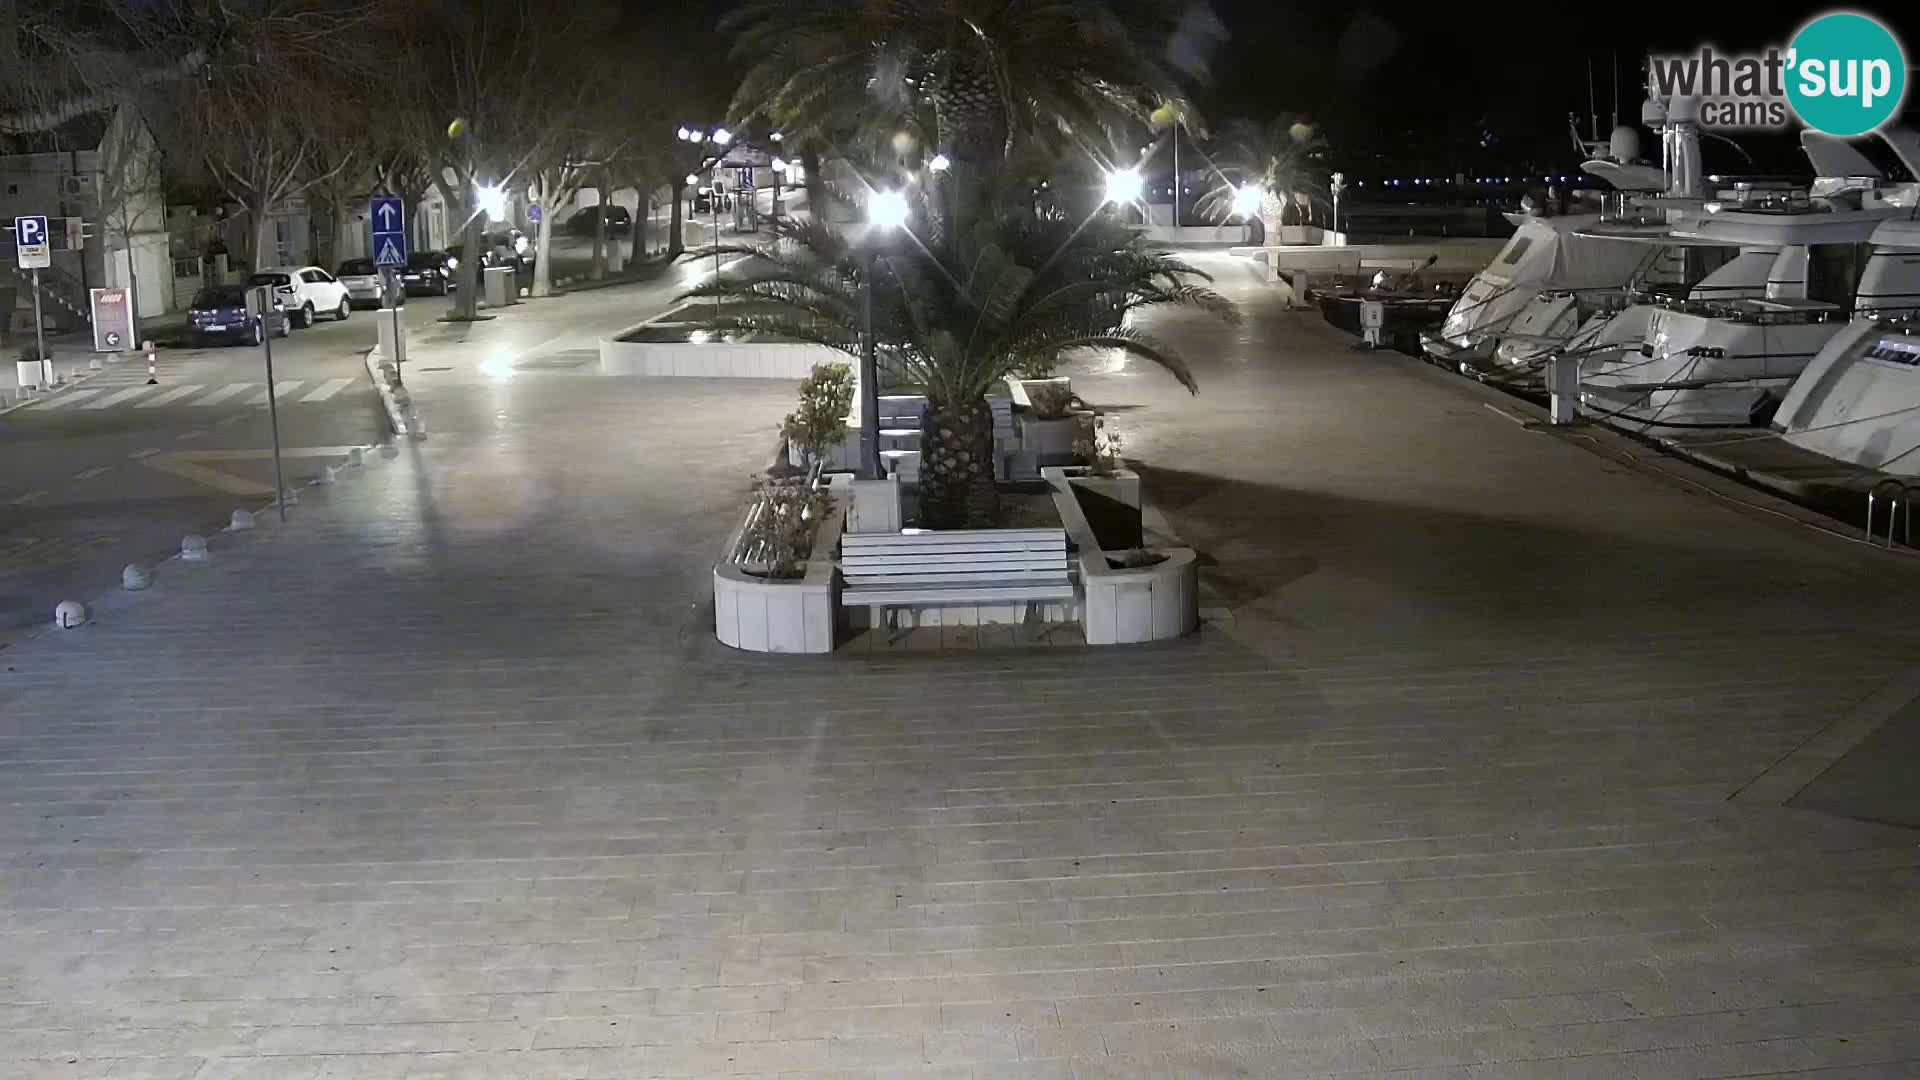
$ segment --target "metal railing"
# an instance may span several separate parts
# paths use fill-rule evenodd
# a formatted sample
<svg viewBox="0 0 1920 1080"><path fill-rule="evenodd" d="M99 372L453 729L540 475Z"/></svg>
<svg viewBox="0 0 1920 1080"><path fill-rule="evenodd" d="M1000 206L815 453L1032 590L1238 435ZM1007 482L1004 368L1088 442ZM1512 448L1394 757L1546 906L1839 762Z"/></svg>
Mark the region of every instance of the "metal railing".
<svg viewBox="0 0 1920 1080"><path fill-rule="evenodd" d="M1903 525L1902 541L1908 548L1912 546L1911 528L1912 522L1912 487L1900 479L1889 477L1878 482L1868 493L1865 532L1869 544L1875 540L1875 523L1879 504L1884 498L1888 507L1886 518L1886 547L1893 547L1896 519Z"/></svg>

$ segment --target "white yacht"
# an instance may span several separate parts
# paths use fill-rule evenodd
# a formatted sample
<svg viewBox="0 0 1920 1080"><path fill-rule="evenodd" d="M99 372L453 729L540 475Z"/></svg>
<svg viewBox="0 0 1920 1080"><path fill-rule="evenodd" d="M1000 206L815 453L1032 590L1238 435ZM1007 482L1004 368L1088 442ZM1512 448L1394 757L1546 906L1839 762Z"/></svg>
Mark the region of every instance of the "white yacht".
<svg viewBox="0 0 1920 1080"><path fill-rule="evenodd" d="M1594 349L1582 356L1581 398L1588 415L1650 427L1690 428L1764 423L1814 356L1847 323L1870 251L1869 242L1881 223L1909 213L1915 186L1888 184L1878 170L1845 143L1809 132L1802 139L1820 178L1806 191L1743 191L1740 199L1707 204L1705 213L1676 227L1675 238L1733 248L1738 254L1700 284L1715 291L1660 305L1642 305L1606 334L1615 347ZM1645 326L1635 349L1620 348L1641 320ZM1763 280L1754 272L1762 263L1767 268Z"/></svg>
<svg viewBox="0 0 1920 1080"><path fill-rule="evenodd" d="M1790 444L1840 461L1901 476L1920 476L1920 220L1904 216L1878 225L1872 237L1873 248L1857 290L1856 318L1834 334L1795 382L1773 418L1773 428Z"/></svg>
<svg viewBox="0 0 1920 1080"><path fill-rule="evenodd" d="M1517 230L1486 267L1476 274L1451 307L1438 330L1422 334L1422 346L1429 358L1444 366L1483 367L1493 365L1498 347L1510 336L1524 341L1537 332L1539 319L1525 320L1534 301L1546 293L1565 299L1568 310L1579 307L1583 298L1623 289L1642 270L1647 251L1638 245L1584 232L1607 217L1591 193L1577 193L1590 196L1580 212L1555 215L1540 213L1506 215ZM1659 171L1629 163L1637 152L1638 134L1624 126L1614 133L1614 154L1620 161L1587 162L1582 170L1618 185L1639 185L1622 191L1658 192L1661 184ZM1579 322L1565 330L1570 335Z"/></svg>

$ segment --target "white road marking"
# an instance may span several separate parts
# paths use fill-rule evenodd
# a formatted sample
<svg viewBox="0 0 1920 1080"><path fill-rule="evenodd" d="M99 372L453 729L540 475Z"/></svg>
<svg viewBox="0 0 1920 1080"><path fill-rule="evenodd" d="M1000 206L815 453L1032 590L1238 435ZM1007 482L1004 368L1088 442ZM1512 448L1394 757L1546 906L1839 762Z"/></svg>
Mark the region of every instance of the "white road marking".
<svg viewBox="0 0 1920 1080"><path fill-rule="evenodd" d="M196 407L214 405L256 385L250 382L231 383L212 391L187 404Z"/></svg>
<svg viewBox="0 0 1920 1080"><path fill-rule="evenodd" d="M154 388L145 384L137 385L88 403L81 407L88 410L96 410L105 409L151 392Z"/></svg>
<svg viewBox="0 0 1920 1080"><path fill-rule="evenodd" d="M247 421L250 417L245 413L237 413L224 418L217 423L220 425L229 425Z"/></svg>
<svg viewBox="0 0 1920 1080"><path fill-rule="evenodd" d="M283 399L303 385L304 380L290 380L277 383L274 388L274 398ZM267 405L268 398L267 391L263 389L258 393L248 400L248 404L257 405Z"/></svg>
<svg viewBox="0 0 1920 1080"><path fill-rule="evenodd" d="M82 481L90 479L110 471L111 466L96 466L77 473L73 475L72 479Z"/></svg>
<svg viewBox="0 0 1920 1080"><path fill-rule="evenodd" d="M195 429L175 435L176 441L186 441L199 438L207 434L206 429Z"/></svg>
<svg viewBox="0 0 1920 1080"><path fill-rule="evenodd" d="M99 389L70 390L66 393L54 396L37 404L38 409L59 409L90 398L103 392Z"/></svg>
<svg viewBox="0 0 1920 1080"><path fill-rule="evenodd" d="M186 384L169 390L151 399L138 403L135 407L140 409L160 407L199 391L204 388L197 384Z"/></svg>
<svg viewBox="0 0 1920 1080"><path fill-rule="evenodd" d="M302 403L319 402L327 400L352 383L352 378L334 378L326 381L300 399Z"/></svg>
<svg viewBox="0 0 1920 1080"><path fill-rule="evenodd" d="M161 452L160 448L154 447L139 449L128 456L132 460L140 460Z"/></svg>
<svg viewBox="0 0 1920 1080"><path fill-rule="evenodd" d="M47 492L44 490L37 490L15 498L10 501L10 505L22 505L33 502L46 496Z"/></svg>

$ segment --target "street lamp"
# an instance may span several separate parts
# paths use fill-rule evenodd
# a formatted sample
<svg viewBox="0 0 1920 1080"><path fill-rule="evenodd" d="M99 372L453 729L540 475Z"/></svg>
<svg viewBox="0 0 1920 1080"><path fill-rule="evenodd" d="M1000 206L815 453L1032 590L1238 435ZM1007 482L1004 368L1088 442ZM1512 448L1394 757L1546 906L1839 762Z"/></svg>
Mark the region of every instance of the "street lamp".
<svg viewBox="0 0 1920 1080"><path fill-rule="evenodd" d="M877 340L874 328L873 307L873 280L879 246L895 228L904 227L909 215L909 205L904 194L898 191L880 191L869 196L867 209L868 219L876 235L869 235L862 284L864 315L864 336L859 377L861 400L860 455L862 473L869 479L880 479L882 475L878 445Z"/></svg>
<svg viewBox="0 0 1920 1080"><path fill-rule="evenodd" d="M1136 167L1118 170L1109 170L1105 177L1105 186L1106 200L1112 203L1123 203L1134 202L1140 198L1144 188L1144 180Z"/></svg>
<svg viewBox="0 0 1920 1080"><path fill-rule="evenodd" d="M1250 219L1257 213L1261 199L1260 189L1251 185L1242 185L1234 189L1232 197L1232 208L1234 213L1245 219Z"/></svg>
<svg viewBox="0 0 1920 1080"><path fill-rule="evenodd" d="M929 161L928 166L930 170L936 173L944 172L950 168L950 160L945 154L937 154Z"/></svg>
<svg viewBox="0 0 1920 1080"><path fill-rule="evenodd" d="M788 164L783 158L775 156L769 165L775 176L772 204L773 216L776 221L780 218L782 209L782 191ZM778 141L780 133L774 133L773 138Z"/></svg>
<svg viewBox="0 0 1920 1080"><path fill-rule="evenodd" d="M1332 220L1333 230L1336 235L1340 233L1339 210L1340 197L1345 188L1345 178L1343 172L1335 172L1331 174L1330 185L1330 190L1332 198Z"/></svg>
<svg viewBox="0 0 1920 1080"><path fill-rule="evenodd" d="M718 145L723 147L729 144L732 140L733 136L729 131L724 128L717 128L712 135L712 140Z"/></svg>

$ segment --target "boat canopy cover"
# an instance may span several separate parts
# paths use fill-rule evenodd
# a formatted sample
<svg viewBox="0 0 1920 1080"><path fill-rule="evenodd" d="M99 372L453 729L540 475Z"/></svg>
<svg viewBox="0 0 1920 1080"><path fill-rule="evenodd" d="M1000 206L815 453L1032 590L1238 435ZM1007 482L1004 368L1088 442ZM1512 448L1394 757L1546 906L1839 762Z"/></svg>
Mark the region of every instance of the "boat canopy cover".
<svg viewBox="0 0 1920 1080"><path fill-rule="evenodd" d="M1555 228L1549 219L1524 219L1501 251L1480 274L1500 284L1524 284L1546 289L1581 289L1624 286L1650 254L1644 243L1586 236L1581 229Z"/></svg>
<svg viewBox="0 0 1920 1080"><path fill-rule="evenodd" d="M1580 167L1583 172L1606 181L1618 191L1644 191L1657 192L1666 189L1666 179L1662 170L1654 166L1630 163L1626 164L1600 159L1583 162Z"/></svg>
<svg viewBox="0 0 1920 1080"><path fill-rule="evenodd" d="M1884 177L1883 172L1844 139L1807 129L1801 132L1801 143L1811 163L1816 177Z"/></svg>

